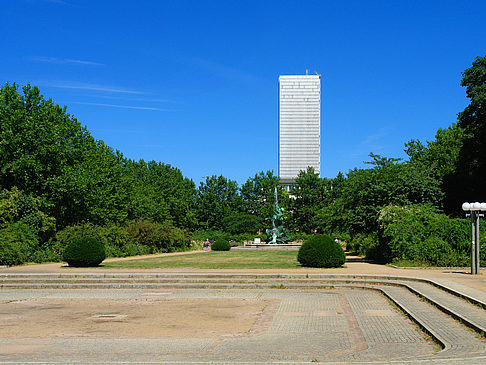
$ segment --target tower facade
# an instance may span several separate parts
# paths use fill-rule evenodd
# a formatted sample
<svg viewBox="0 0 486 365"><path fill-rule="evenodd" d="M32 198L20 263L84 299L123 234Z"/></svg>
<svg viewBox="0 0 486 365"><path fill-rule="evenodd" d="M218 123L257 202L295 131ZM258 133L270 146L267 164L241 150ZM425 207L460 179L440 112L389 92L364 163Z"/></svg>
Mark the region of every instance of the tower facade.
<svg viewBox="0 0 486 365"><path fill-rule="evenodd" d="M293 184L299 172L310 166L314 168L315 172L320 173L320 97L321 93L320 80L320 75L280 75L279 80L279 176L281 184Z"/></svg>

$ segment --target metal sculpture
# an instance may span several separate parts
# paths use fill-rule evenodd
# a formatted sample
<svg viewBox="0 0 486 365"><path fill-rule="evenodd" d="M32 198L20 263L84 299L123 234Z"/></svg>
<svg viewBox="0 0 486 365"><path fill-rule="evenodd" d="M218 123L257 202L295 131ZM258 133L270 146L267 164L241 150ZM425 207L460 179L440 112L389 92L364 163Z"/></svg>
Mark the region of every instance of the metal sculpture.
<svg viewBox="0 0 486 365"><path fill-rule="evenodd" d="M284 228L283 224L284 214L284 209L278 206L278 199L277 188L275 188L274 195L274 213L271 219L271 228L266 230L267 238L267 244L286 244L290 241L290 237Z"/></svg>

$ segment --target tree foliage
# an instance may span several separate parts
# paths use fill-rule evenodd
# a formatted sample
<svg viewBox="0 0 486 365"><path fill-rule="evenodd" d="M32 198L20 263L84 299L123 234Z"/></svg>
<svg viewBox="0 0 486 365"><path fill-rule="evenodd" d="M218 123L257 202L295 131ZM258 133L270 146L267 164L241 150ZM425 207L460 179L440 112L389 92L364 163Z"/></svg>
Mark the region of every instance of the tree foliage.
<svg viewBox="0 0 486 365"><path fill-rule="evenodd" d="M380 156L372 155L374 168L368 169L355 169L349 172L340 197L335 204L342 213L340 225L341 230L346 230L354 234L362 232L367 233L377 230L377 218L381 207L390 204L402 205L413 204L425 204L440 210L442 202L443 195L439 181L434 177L429 169L425 169L420 166L384 159Z"/></svg>
<svg viewBox="0 0 486 365"><path fill-rule="evenodd" d="M319 174L314 171L313 167L308 167L306 171L302 171L299 173L294 186L291 191L292 199L291 205L292 217L292 222L294 229L299 230L305 233L312 233L319 228L319 224L317 214L320 209L328 203L329 186L326 180L319 177Z"/></svg>
<svg viewBox="0 0 486 365"><path fill-rule="evenodd" d="M461 112L458 115L458 124L464 131L464 139L456 165L456 169L454 173L449 176L446 181L445 187L447 198L447 203L446 207L447 211L456 214L460 213L460 207L463 201L486 201L486 191L484 187L486 183L486 66L486 56L475 58L471 67L464 71L461 86L466 87L466 94L470 101L469 105Z"/></svg>
<svg viewBox="0 0 486 365"><path fill-rule="evenodd" d="M124 165L127 170L127 177L132 199L130 205L128 214L130 219L150 219L156 222L162 222L166 220L172 221L177 227L193 229L197 223L195 212L195 201L197 193L194 182L183 176L180 170L169 165L154 161L146 162L142 160L137 162L128 159Z"/></svg>
<svg viewBox="0 0 486 365"><path fill-rule="evenodd" d="M226 178L222 175L218 176L214 175L206 178L206 182L201 182L199 189L196 203L198 219L202 228L220 229L224 230L223 223L223 218L241 209L241 201L237 182Z"/></svg>
<svg viewBox="0 0 486 365"><path fill-rule="evenodd" d="M223 218L222 223L225 232L230 232L228 233L235 234L252 233L256 235L260 229L261 230L264 225L264 221L256 215L243 212L233 212Z"/></svg>
<svg viewBox="0 0 486 365"><path fill-rule="evenodd" d="M287 193L280 184L278 176L273 175L273 171L261 171L253 177L248 179L242 186L240 191L243 209L248 213L257 216L262 221L272 216L274 208L274 193L276 187L277 190L279 205L285 209L287 209L289 205L289 198Z"/></svg>
<svg viewBox="0 0 486 365"><path fill-rule="evenodd" d="M72 116L66 112L67 108L55 104L51 99L45 100L37 88L29 85L22 87L23 95L16 84L6 84L0 91L0 184L3 189L15 188L38 197L44 203L45 213L54 217L59 228L83 222L99 224L122 223L129 219L147 218L160 222L168 220L180 227L194 228L196 222L194 208L196 190L193 181L183 177L181 171L168 165L152 161L148 163L128 160L120 152L93 138L87 130Z"/></svg>
<svg viewBox="0 0 486 365"><path fill-rule="evenodd" d="M0 89L0 183L3 188L9 189L15 186L21 190L40 196L50 195L52 182L63 175L63 170L70 166L74 166L82 161L86 150L94 148L95 141L87 131L77 120L66 112L66 107L62 108L50 99L45 100L37 87L33 87L29 85L22 87L23 95L19 93L17 84L7 84Z"/></svg>
<svg viewBox="0 0 486 365"><path fill-rule="evenodd" d="M446 129L439 129L435 136L435 140L427 141L425 146L420 140L413 139L405 144L405 151L409 157L409 162L420 164L427 168L431 168L436 177L440 179L455 172L456 166L461 148L463 144L464 134L463 129L458 126L454 123Z"/></svg>

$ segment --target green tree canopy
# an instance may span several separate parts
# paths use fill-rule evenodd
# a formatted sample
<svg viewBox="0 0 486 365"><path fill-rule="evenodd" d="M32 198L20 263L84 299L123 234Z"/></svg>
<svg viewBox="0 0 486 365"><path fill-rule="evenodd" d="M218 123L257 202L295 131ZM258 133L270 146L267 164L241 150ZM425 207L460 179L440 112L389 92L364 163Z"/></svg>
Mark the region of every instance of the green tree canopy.
<svg viewBox="0 0 486 365"><path fill-rule="evenodd" d="M313 167L309 167L304 171L300 171L292 188L291 193L292 198L291 203L292 218L293 228L301 231L305 233L312 233L321 226L317 220L317 213L322 207L328 203L329 185L325 179L321 179L318 173L315 172Z"/></svg>
<svg viewBox="0 0 486 365"><path fill-rule="evenodd" d="M238 191L239 191L237 182L226 178L221 175L219 176L214 175L206 178L206 182L201 182L198 191L196 205L199 224L202 228L209 229L224 230L223 221L224 217L241 210L241 200Z"/></svg>
<svg viewBox="0 0 486 365"><path fill-rule="evenodd" d="M410 163L418 163L431 168L436 176L440 179L455 172L460 151L463 144L464 135L464 131L454 123L449 127L445 129L439 129L435 136L435 140L427 141L425 146L421 141L413 139L405 144L405 151L409 157Z"/></svg>
<svg viewBox="0 0 486 365"><path fill-rule="evenodd" d="M49 195L51 182L61 175L64 169L82 162L86 151L95 148L95 141L84 127L72 116L66 112L66 107L62 108L50 99L45 100L37 88L29 85L22 87L23 95L19 93L19 86L7 84L0 89L0 185L4 188L9 189L15 186L23 191L40 196Z"/></svg>
<svg viewBox="0 0 486 365"><path fill-rule="evenodd" d="M377 216L381 208L389 204L401 205L414 204L425 204L440 210L443 196L439 180L434 177L430 169L414 164L401 163L391 159L384 159L376 155L372 155L374 168L368 169L354 169L349 172L340 197L335 202L335 210L341 212L340 230L353 233L377 231Z"/></svg>
<svg viewBox="0 0 486 365"><path fill-rule="evenodd" d="M262 219L255 215L244 212L233 212L223 218L222 222L222 226L225 232L233 234L252 233L256 235L260 229L262 232L264 227L265 229L264 222Z"/></svg>
<svg viewBox="0 0 486 365"><path fill-rule="evenodd" d="M146 162L142 160L137 162L130 160L126 162L127 173L132 197L129 215L131 219L137 219L148 218L156 222L162 222L166 220L172 221L176 227L193 229L196 225L195 202L197 191L193 181L184 177L179 169L175 168L170 165L154 161Z"/></svg>
<svg viewBox="0 0 486 365"><path fill-rule="evenodd" d="M276 187L277 190L279 205L285 209L287 209L289 202L288 193L284 190L280 184L278 176L273 175L272 171L265 172L261 171L253 177L248 179L241 187L241 197L243 205L243 209L248 213L257 216L262 221L271 217L272 217L274 208L274 193Z"/></svg>
<svg viewBox="0 0 486 365"><path fill-rule="evenodd" d="M451 212L460 212L460 207L463 201L486 201L486 169L486 56L475 58L471 68L464 70L461 85L466 87L466 95L470 99L470 103L462 112L458 114L458 126L464 129L465 137L460 152L456 167L456 172L446 180L447 210Z"/></svg>
<svg viewBox="0 0 486 365"><path fill-rule="evenodd" d="M31 194L41 199L43 212L54 217L59 228L83 222L90 222L100 225L125 222L130 219L149 219L157 222L172 221L177 227L192 228L197 224L194 209L196 193L195 185L190 179L184 178L180 170L162 163L127 160L120 152L93 138L81 124L63 108L44 98L37 87L24 86L19 93L19 86L6 84L0 91L0 187L4 189L17 188L26 194Z"/></svg>

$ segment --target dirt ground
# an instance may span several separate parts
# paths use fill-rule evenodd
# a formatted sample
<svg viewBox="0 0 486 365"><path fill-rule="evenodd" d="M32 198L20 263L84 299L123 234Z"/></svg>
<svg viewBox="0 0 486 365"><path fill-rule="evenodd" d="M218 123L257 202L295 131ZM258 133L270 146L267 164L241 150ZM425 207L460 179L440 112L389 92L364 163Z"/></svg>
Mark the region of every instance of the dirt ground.
<svg viewBox="0 0 486 365"><path fill-rule="evenodd" d="M0 302L0 336L4 338L54 338L81 337L154 338L161 337L184 338L209 338L228 335L234 336L250 332L258 323L267 307L273 307L269 301L248 299L167 299L154 297L135 299L55 299L41 298Z"/></svg>

